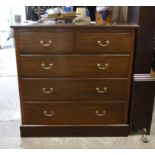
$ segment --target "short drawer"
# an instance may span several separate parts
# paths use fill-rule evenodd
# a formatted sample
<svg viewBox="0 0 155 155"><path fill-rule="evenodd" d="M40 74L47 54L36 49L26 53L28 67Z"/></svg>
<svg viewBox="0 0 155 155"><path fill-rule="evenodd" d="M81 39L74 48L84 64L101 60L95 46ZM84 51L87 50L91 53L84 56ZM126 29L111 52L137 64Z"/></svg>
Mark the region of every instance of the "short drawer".
<svg viewBox="0 0 155 155"><path fill-rule="evenodd" d="M85 78L98 78L107 77L126 78L128 77L129 69L129 62L130 58L128 55L124 56L117 55L111 56L94 56L96 55L90 56L87 55L83 56L53 56L33 56L27 55L29 56L22 56L20 57L21 65L21 73L23 77L59 77L72 78L76 77L76 78L80 77Z"/></svg>
<svg viewBox="0 0 155 155"><path fill-rule="evenodd" d="M111 79L106 80L96 79L24 79L20 82L22 82L23 92L23 99L31 101L31 100L36 101L34 100L42 101L40 100L46 101L55 100L59 101L68 100L100 100L104 101L109 100L127 100L128 92L128 80L126 79L117 80Z"/></svg>
<svg viewBox="0 0 155 155"><path fill-rule="evenodd" d="M24 119L22 123L24 124L43 125L77 125L84 124L82 125L101 124L123 124L127 123L127 114L126 109L127 105L128 104L116 102L118 103L100 103L94 102L94 104L87 104L83 103L77 106L77 105L66 103L68 104L60 103L54 103L56 104L48 103L38 103L40 104L34 103L23 104L24 110Z"/></svg>
<svg viewBox="0 0 155 155"><path fill-rule="evenodd" d="M76 49L78 53L126 53L124 52L129 53L131 50L132 44L131 39L132 41L132 33L104 33L100 32L102 33L77 33L76 36Z"/></svg>
<svg viewBox="0 0 155 155"><path fill-rule="evenodd" d="M18 33L18 41L19 51L22 53L31 53L35 54L40 53L53 53L57 54L62 53L71 53L73 49L73 33L69 32L32 32L20 32L22 33Z"/></svg>

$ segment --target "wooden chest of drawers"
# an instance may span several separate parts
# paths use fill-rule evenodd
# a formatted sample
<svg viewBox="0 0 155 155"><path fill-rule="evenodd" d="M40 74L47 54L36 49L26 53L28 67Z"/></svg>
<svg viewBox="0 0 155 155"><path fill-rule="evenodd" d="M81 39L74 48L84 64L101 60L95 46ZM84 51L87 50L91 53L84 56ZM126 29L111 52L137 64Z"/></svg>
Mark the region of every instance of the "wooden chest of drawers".
<svg viewBox="0 0 155 155"><path fill-rule="evenodd" d="M78 25L30 25L24 26L13 26L14 30L18 71L19 86L22 118L21 132L21 136L127 136L129 129L129 112L130 104L129 100L131 83L134 46L135 30L136 26L112 26Z"/></svg>

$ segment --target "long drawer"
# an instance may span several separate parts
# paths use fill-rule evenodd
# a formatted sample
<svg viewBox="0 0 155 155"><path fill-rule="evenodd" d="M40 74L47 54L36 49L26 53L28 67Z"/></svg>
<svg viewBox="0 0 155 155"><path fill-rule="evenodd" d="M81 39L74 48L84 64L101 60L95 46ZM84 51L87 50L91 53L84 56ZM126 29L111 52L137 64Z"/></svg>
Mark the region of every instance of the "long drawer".
<svg viewBox="0 0 155 155"><path fill-rule="evenodd" d="M94 78L109 77L127 78L128 77L129 67L129 55L124 55L126 56L120 55L102 56L95 56L97 55L89 56L90 55L82 56L77 55L75 56L71 55L65 56L66 55L56 56L47 56L43 55L39 56L29 55L21 56L21 73L23 77L55 77L55 78L59 77L64 77L69 78L76 77L76 78L80 77L85 78L90 77Z"/></svg>
<svg viewBox="0 0 155 155"><path fill-rule="evenodd" d="M46 101L53 100L57 100L61 101L66 100L100 100L104 101L111 100L126 100L128 96L128 80L126 79L116 80L118 79L109 79L105 80L101 79L24 79L20 82L22 82L23 94L23 99L26 100L36 100L40 101L41 100Z"/></svg>
<svg viewBox="0 0 155 155"><path fill-rule="evenodd" d="M127 107L126 103L116 102L118 103L100 103L94 102L94 104L83 103L81 104L78 103L78 106L73 104L69 104L69 103L65 104L60 102L61 103L54 103L56 104L48 103L31 103L25 104L23 105L24 109L24 119L23 124L44 125L78 125L82 124L86 125L93 124L123 124L127 123L127 114L126 107Z"/></svg>
<svg viewBox="0 0 155 155"><path fill-rule="evenodd" d="M132 41L132 33L105 33L99 32L101 33L77 33L76 36L76 49L78 52L79 53L115 53L122 53L127 52L128 54L131 50L132 45L131 39Z"/></svg>
<svg viewBox="0 0 155 155"><path fill-rule="evenodd" d="M53 53L57 54L64 53L72 53L73 47L73 33L69 32L32 32L21 32L23 33L18 33L18 42L19 42L18 46L20 53L34 53L32 54L42 53L46 54L47 53Z"/></svg>

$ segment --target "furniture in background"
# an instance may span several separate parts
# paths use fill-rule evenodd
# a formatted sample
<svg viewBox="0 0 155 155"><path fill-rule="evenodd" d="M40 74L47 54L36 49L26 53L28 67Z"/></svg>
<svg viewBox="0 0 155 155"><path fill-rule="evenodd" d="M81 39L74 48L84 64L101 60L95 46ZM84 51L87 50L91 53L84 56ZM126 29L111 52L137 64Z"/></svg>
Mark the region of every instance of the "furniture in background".
<svg viewBox="0 0 155 155"><path fill-rule="evenodd" d="M18 73L19 86L22 118L21 135L26 137L31 136L127 136L129 133L130 122L129 118L130 114L130 102L133 60L135 41L135 37L137 25L111 25L107 26L87 25L42 25L32 24L30 25L19 25L11 26L14 30L16 50Z"/></svg>
<svg viewBox="0 0 155 155"><path fill-rule="evenodd" d="M133 7L128 7L128 23L131 23L138 24L140 27L137 32L136 47L134 62L133 71L133 87L132 89L133 91L131 99L132 103L131 112L131 133L137 132L137 133L141 132L145 129L148 135L150 132L150 130L152 118L153 109L155 93L155 78L151 77L150 73L152 60L153 52L155 52L155 41L154 43L155 37L155 7L150 7L145 6L141 7L136 7L131 6Z"/></svg>

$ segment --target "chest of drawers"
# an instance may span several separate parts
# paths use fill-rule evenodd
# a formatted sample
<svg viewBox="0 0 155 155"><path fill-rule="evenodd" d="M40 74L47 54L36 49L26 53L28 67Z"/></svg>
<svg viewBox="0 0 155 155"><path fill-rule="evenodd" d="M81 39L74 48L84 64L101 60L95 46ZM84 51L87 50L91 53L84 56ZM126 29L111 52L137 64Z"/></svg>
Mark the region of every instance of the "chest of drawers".
<svg viewBox="0 0 155 155"><path fill-rule="evenodd" d="M26 26L23 25L19 26L13 26L14 30L17 60L19 87L21 107L22 122L21 129L21 136L127 136L129 131L129 126L130 91L132 76L132 65L133 61L135 30L136 26L116 26L66 25L28 25Z"/></svg>

